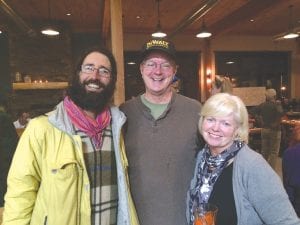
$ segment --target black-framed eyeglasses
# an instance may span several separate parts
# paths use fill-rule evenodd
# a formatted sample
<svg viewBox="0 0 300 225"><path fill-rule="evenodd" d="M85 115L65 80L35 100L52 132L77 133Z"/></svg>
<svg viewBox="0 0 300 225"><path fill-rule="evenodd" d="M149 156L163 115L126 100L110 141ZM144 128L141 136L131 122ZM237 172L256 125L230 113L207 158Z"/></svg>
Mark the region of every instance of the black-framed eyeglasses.
<svg viewBox="0 0 300 225"><path fill-rule="evenodd" d="M85 73L90 74L94 73L96 70L97 72L100 76L107 78L110 78L111 76L111 71L107 68L103 66L102 66L98 68L96 67L92 64L85 64L81 66L81 71Z"/></svg>

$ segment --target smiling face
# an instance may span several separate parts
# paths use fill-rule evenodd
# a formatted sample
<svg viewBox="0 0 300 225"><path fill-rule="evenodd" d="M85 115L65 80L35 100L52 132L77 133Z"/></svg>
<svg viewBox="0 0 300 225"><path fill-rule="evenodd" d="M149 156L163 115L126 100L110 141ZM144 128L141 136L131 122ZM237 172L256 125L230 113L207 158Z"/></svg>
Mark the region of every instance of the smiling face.
<svg viewBox="0 0 300 225"><path fill-rule="evenodd" d="M80 83L83 84L87 92L95 92L99 93L100 92L109 84L110 80L110 74L107 75L109 76L103 76L101 71L106 69L107 73L110 73L111 67L109 60L106 56L98 52L93 52L88 55L87 55L82 64L82 70L80 71L79 78Z"/></svg>
<svg viewBox="0 0 300 225"><path fill-rule="evenodd" d="M151 52L146 58L140 65L140 70L145 84L146 90L146 94L150 95L157 96L163 95L171 91L171 87L170 85L177 70L177 67L175 63L172 59L162 52Z"/></svg>
<svg viewBox="0 0 300 225"><path fill-rule="evenodd" d="M230 116L219 117L207 116L203 118L202 129L201 127L202 133L202 135L204 139L209 146L212 154L215 155L219 154L226 149L231 146L237 134L237 125L232 114L228 115Z"/></svg>
<svg viewBox="0 0 300 225"><path fill-rule="evenodd" d="M104 54L100 52L96 51L92 51L85 57L80 65L81 69L73 81L68 93L70 97L74 102L77 105L84 110L92 112L97 113L101 112L108 104L113 94L115 86L115 80L112 73L111 62L109 58ZM115 69L112 70L115 71Z"/></svg>

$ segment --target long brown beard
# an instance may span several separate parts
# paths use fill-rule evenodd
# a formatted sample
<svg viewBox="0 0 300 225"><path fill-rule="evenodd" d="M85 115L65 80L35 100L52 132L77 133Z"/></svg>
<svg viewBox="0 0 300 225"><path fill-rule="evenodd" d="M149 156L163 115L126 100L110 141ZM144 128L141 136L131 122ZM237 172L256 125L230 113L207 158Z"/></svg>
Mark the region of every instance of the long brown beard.
<svg viewBox="0 0 300 225"><path fill-rule="evenodd" d="M107 85L104 84L97 80L90 80L81 84L78 79L77 81L72 82L74 83L69 87L68 92L69 97L71 98L73 102L81 108L85 110L91 111L96 113L97 114L103 111L104 108L109 104L114 92L115 87L115 83L111 82ZM102 91L98 93L94 92L90 92L85 89L85 85L89 83L94 83L98 85L102 88Z"/></svg>

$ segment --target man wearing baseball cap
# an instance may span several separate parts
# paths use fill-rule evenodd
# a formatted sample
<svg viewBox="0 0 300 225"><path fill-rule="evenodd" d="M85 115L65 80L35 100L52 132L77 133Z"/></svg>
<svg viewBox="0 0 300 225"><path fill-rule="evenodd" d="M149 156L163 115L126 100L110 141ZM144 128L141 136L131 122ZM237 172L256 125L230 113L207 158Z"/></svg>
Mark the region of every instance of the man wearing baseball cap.
<svg viewBox="0 0 300 225"><path fill-rule="evenodd" d="M190 177L193 173L194 157L196 152L200 147L202 142L197 128L201 106L199 102L181 95L172 90L171 84L177 71L177 59L175 47L170 41L163 39L153 39L144 44L141 54L140 70L145 86L145 93L124 103L120 107L127 117L127 125L124 129L126 150L129 163L129 177L134 201L136 206L140 224L145 225L163 224L164 225L181 225L186 223L185 214L185 203L186 191L189 184Z"/></svg>

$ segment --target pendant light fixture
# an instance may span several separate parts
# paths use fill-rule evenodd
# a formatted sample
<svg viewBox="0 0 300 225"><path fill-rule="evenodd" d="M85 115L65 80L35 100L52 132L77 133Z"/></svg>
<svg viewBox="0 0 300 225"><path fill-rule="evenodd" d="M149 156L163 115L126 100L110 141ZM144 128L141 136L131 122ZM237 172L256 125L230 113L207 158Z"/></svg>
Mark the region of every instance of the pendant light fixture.
<svg viewBox="0 0 300 225"><path fill-rule="evenodd" d="M294 33L293 17L292 13L293 7L293 5L290 5L289 8L289 25L287 33L282 37L285 39L291 39L299 37L299 34L295 32Z"/></svg>
<svg viewBox="0 0 300 225"><path fill-rule="evenodd" d="M159 38L163 38L167 36L167 34L163 32L162 31L160 21L160 1L162 0L156 0L157 2L157 12L158 22L156 28L156 32L152 33L152 37Z"/></svg>
<svg viewBox="0 0 300 225"><path fill-rule="evenodd" d="M211 36L212 34L213 33L209 32L205 24L204 20L203 19L202 25L200 31L196 36L198 38L207 38Z"/></svg>
<svg viewBox="0 0 300 225"><path fill-rule="evenodd" d="M42 34L49 36L56 36L60 34L60 33L54 26L54 24L51 24L51 11L50 0L48 0L48 22L49 24L44 27L41 31Z"/></svg>

